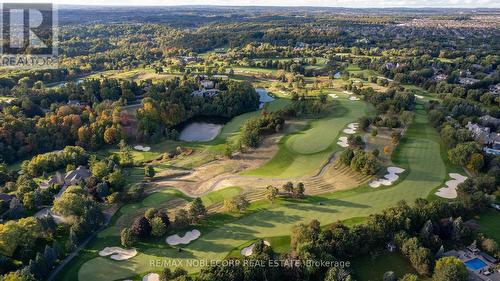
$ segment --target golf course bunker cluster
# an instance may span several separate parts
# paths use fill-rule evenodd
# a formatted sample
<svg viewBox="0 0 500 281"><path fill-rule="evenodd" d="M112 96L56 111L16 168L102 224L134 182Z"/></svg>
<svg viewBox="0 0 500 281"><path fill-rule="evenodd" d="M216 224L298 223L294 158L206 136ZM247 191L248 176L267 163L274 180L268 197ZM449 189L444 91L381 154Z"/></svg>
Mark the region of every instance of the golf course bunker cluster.
<svg viewBox="0 0 500 281"><path fill-rule="evenodd" d="M142 281L159 281L160 279L160 275L156 273L149 273L145 275L142 279Z"/></svg>
<svg viewBox="0 0 500 281"><path fill-rule="evenodd" d="M449 173L450 178L452 178L452 179L445 182L446 186L439 189L438 190L435 194L440 197L448 199L453 199L457 197L457 192L456 190L458 185L464 182L467 178L466 176L461 175L457 173Z"/></svg>
<svg viewBox="0 0 500 281"><path fill-rule="evenodd" d="M345 136L341 136L343 137L339 137L339 139L337 143L340 146L344 148L347 148L349 146L348 142L348 138Z"/></svg>
<svg viewBox="0 0 500 281"><path fill-rule="evenodd" d="M252 244L244 248L240 251L241 255L245 256L246 257L251 256L253 254L253 250L255 246L255 243L252 243ZM267 246L271 246L270 242L269 242L265 240L262 242Z"/></svg>
<svg viewBox="0 0 500 281"><path fill-rule="evenodd" d="M346 129L343 130L344 133L349 134L355 134L357 131L359 127L359 123L352 123L348 124Z"/></svg>
<svg viewBox="0 0 500 281"><path fill-rule="evenodd" d="M123 260L127 260L137 255L137 250L135 249L124 249L120 247L105 247L103 250L99 251L99 255L103 257L111 255L110 258L114 260L120 261Z"/></svg>
<svg viewBox="0 0 500 281"><path fill-rule="evenodd" d="M184 236L182 237L181 237L177 234L166 237L166 241L169 245L173 246L181 244L186 245L199 238L201 234L197 229L194 229L194 230L186 232Z"/></svg>
<svg viewBox="0 0 500 281"><path fill-rule="evenodd" d="M370 187L377 188L381 186L382 185L389 186L399 179L399 178L398 174L402 173L406 170L405 169L397 167L388 167L387 170L388 173L383 178L375 180L369 183Z"/></svg>
<svg viewBox="0 0 500 281"><path fill-rule="evenodd" d="M147 152L151 150L152 149L148 146L147 146L138 145L134 146L134 149L138 151Z"/></svg>

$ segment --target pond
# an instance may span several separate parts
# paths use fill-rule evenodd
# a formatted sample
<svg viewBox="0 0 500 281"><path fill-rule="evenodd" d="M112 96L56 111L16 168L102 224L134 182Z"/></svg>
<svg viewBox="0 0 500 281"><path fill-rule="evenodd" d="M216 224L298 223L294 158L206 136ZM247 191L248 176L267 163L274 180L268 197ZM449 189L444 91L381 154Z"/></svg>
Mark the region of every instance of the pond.
<svg viewBox="0 0 500 281"><path fill-rule="evenodd" d="M259 101L260 103L259 108L261 108L265 105L263 104L274 101L274 98L268 95L268 93L266 89L262 88L256 88L256 91L259 95Z"/></svg>
<svg viewBox="0 0 500 281"><path fill-rule="evenodd" d="M224 124L220 124L203 121L193 121L184 126L180 134L179 139L183 141L194 142L203 142L210 141L216 138L220 132Z"/></svg>

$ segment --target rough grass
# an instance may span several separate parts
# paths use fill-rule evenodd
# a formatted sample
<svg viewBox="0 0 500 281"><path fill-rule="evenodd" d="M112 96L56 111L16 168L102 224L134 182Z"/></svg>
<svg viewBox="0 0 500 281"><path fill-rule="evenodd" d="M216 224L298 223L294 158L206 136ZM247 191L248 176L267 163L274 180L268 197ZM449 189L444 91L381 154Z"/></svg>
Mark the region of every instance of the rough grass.
<svg viewBox="0 0 500 281"><path fill-rule="evenodd" d="M228 199L240 194L242 190L240 187L229 187L215 191L209 193L201 197L203 204L207 207L209 207L215 204L221 203L226 199Z"/></svg>

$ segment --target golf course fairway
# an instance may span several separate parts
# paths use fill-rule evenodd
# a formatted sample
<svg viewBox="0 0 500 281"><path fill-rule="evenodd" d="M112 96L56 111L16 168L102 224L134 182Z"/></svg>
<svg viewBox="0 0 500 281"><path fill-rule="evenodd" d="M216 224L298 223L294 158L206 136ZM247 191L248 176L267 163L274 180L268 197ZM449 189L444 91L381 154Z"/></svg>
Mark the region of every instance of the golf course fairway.
<svg viewBox="0 0 500 281"><path fill-rule="evenodd" d="M283 201L251 213L236 220L216 227L206 233L202 232L201 237L184 248L181 253L165 245L153 245L149 248L139 247L139 254L127 261L116 261L98 256L92 252L77 258L75 266L81 265L78 274L78 280L112 280L123 279L154 271L159 272L164 267L150 267L151 261L170 261L175 260L177 265L181 266L190 272L197 272L202 266L190 265L189 260L222 260L233 249L253 239L285 235L289 235L292 226L298 223L307 223L313 218L317 219L324 225L351 218L367 216L394 205L403 199L412 204L416 198L424 198L446 178L446 167L441 157L439 137L436 131L428 125L426 113L420 103L415 111L416 117L393 156L393 163L408 170L408 172L402 181L391 187L381 187L376 189L364 186L350 190L330 193L308 198L302 203ZM360 102L352 106L344 105L351 110L365 110ZM353 121L352 118L341 117L345 124ZM120 242L117 234L114 244L106 246L118 246ZM65 280L74 280L75 276L64 275ZM295 159L288 166L296 165ZM87 256L87 261L81 259Z"/></svg>

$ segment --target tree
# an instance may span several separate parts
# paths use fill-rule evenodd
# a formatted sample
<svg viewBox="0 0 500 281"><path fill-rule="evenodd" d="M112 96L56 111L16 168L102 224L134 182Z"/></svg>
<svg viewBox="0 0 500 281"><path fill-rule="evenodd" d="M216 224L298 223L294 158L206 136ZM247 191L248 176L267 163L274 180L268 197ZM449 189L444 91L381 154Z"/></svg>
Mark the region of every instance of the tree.
<svg viewBox="0 0 500 281"><path fill-rule="evenodd" d="M282 187L284 192L287 193L291 194L293 192L294 186L293 188L293 184L292 182L289 182L285 183Z"/></svg>
<svg viewBox="0 0 500 281"><path fill-rule="evenodd" d="M341 267L334 266L334 267L329 268L325 275L324 281L348 281L352 280L352 279L350 275L346 270Z"/></svg>
<svg viewBox="0 0 500 281"><path fill-rule="evenodd" d="M131 148L126 143L123 139L122 139L119 144L120 152L120 164L124 166L127 166L132 164L133 162L133 157Z"/></svg>
<svg viewBox="0 0 500 281"><path fill-rule="evenodd" d="M247 209L250 203L249 202L244 195L240 195L234 197L230 199L225 199L224 202L224 209L228 212L239 212L243 211Z"/></svg>
<svg viewBox="0 0 500 281"><path fill-rule="evenodd" d="M83 194L76 193L71 191L68 186L68 188L62 195L62 196L54 201L53 211L64 216L76 216L78 217L83 215L87 209L91 208L91 207L96 205L95 201ZM75 190L81 190L80 188Z"/></svg>
<svg viewBox="0 0 500 281"><path fill-rule="evenodd" d="M144 238L148 237L151 233L151 226L149 222L146 217L138 217L133 223L130 228L130 229L134 236L138 238Z"/></svg>
<svg viewBox="0 0 500 281"><path fill-rule="evenodd" d="M199 219L207 214L207 211L202 201L198 196L197 198L193 200L190 204L188 208L188 212L191 220L193 222L197 222Z"/></svg>
<svg viewBox="0 0 500 281"><path fill-rule="evenodd" d="M92 163L91 162L90 168L92 175L98 178L103 178L109 174L109 172L110 172L106 161L96 161Z"/></svg>
<svg viewBox="0 0 500 281"><path fill-rule="evenodd" d="M487 238L481 241L481 248L485 251L491 254L493 254L497 252L498 250L498 246L495 240Z"/></svg>
<svg viewBox="0 0 500 281"><path fill-rule="evenodd" d="M393 146L394 145L398 144L401 138L401 133L399 132L393 132L391 136L392 142Z"/></svg>
<svg viewBox="0 0 500 281"><path fill-rule="evenodd" d="M340 158L339 159L341 163L347 166L349 166L351 163L352 158L353 160L354 154L354 150L351 148L347 148L340 154Z"/></svg>
<svg viewBox="0 0 500 281"><path fill-rule="evenodd" d="M122 246L129 248L132 247L137 240L137 239L133 232L128 228L123 228L120 234L121 242Z"/></svg>
<svg viewBox="0 0 500 281"><path fill-rule="evenodd" d="M178 228L182 228L188 225L189 225L190 221L189 215L187 210L181 209L177 211L176 212L174 218L174 226Z"/></svg>
<svg viewBox="0 0 500 281"><path fill-rule="evenodd" d="M154 208L150 208L145 211L145 215L144 215L148 220L152 220L157 214L159 212L158 209Z"/></svg>
<svg viewBox="0 0 500 281"><path fill-rule="evenodd" d="M160 237L166 234L167 230L167 226L164 224L163 220L159 217L154 217L150 222L152 230L151 229L151 233L153 236Z"/></svg>
<svg viewBox="0 0 500 281"><path fill-rule="evenodd" d="M432 279L435 281L468 281L468 272L465 266L458 258L454 257L443 257L437 261Z"/></svg>
<svg viewBox="0 0 500 281"><path fill-rule="evenodd" d="M384 154L389 155L391 152L392 151L390 146L384 146Z"/></svg>
<svg viewBox="0 0 500 281"><path fill-rule="evenodd" d="M269 201L274 202L279 192L277 188L271 185L269 185L266 189L266 197Z"/></svg>
<svg viewBox="0 0 500 281"><path fill-rule="evenodd" d="M155 171L153 166L151 165L147 165L145 168L145 176L150 178L151 180L155 175Z"/></svg>
<svg viewBox="0 0 500 281"><path fill-rule="evenodd" d="M300 198L304 197L305 187L303 183L301 182L299 182L294 189L293 196L296 198Z"/></svg>

